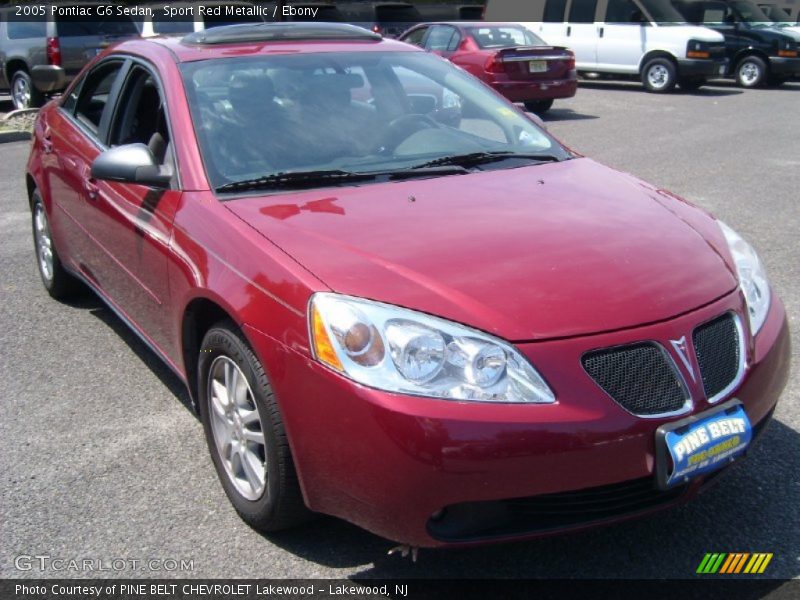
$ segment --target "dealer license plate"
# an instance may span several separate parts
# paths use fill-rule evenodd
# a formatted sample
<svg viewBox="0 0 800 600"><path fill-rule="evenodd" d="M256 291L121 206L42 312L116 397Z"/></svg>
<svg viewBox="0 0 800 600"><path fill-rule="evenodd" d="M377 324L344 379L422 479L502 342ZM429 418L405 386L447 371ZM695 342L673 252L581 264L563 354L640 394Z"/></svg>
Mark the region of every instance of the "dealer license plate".
<svg viewBox="0 0 800 600"><path fill-rule="evenodd" d="M547 71L547 61L540 60L538 61L529 61L528 65L529 67L529 72L536 73L543 72Z"/></svg>
<svg viewBox="0 0 800 600"><path fill-rule="evenodd" d="M656 434L657 454L658 463L656 468L659 487L666 489L686 482L693 478L716 470L727 464L745 451L752 438L752 426L739 400L733 400L713 411L694 416L659 427ZM667 458L671 459L671 467Z"/></svg>

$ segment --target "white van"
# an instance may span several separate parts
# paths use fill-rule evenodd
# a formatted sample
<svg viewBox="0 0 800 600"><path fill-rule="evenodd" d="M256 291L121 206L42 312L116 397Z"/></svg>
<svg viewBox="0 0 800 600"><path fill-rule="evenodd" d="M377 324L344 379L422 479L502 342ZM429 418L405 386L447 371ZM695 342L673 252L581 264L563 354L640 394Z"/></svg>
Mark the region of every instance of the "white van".
<svg viewBox="0 0 800 600"><path fill-rule="evenodd" d="M679 85L684 89L697 89L710 77L722 75L726 70L724 36L708 28L688 25L668 0L525 0L488 0L484 19L488 21L516 21L532 30L550 44L570 47L576 55L576 67L580 74L594 73L613 78L640 78L647 91L666 92Z"/></svg>

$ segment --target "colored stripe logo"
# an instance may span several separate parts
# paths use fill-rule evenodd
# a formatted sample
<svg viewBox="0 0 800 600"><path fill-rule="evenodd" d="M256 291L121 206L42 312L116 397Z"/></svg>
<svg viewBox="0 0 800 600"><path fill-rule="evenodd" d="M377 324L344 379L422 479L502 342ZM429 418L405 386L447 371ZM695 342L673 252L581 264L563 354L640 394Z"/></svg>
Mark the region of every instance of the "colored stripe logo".
<svg viewBox="0 0 800 600"><path fill-rule="evenodd" d="M696 571L699 574L762 574L766 569L773 556L773 553L706 553Z"/></svg>

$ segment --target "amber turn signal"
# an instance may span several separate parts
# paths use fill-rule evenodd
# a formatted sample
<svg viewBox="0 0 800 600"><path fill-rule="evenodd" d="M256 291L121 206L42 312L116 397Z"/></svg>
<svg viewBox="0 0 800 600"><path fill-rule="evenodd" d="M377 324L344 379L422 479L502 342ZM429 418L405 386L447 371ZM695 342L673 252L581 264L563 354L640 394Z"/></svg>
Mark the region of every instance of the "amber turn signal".
<svg viewBox="0 0 800 600"><path fill-rule="evenodd" d="M687 58L693 58L706 59L710 57L710 53L707 51L688 50L687 53Z"/></svg>
<svg viewBox="0 0 800 600"><path fill-rule="evenodd" d="M315 354L318 359L325 364L339 371L343 371L343 367L334 349L330 338L318 310L316 306L312 306L312 342Z"/></svg>

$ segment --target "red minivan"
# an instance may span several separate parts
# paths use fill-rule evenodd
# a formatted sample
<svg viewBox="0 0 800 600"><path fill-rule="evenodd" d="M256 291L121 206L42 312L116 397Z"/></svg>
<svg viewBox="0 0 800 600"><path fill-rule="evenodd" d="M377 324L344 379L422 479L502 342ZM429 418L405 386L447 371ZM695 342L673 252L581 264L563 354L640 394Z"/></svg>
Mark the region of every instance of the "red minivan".
<svg viewBox="0 0 800 600"><path fill-rule="evenodd" d="M575 95L577 87L574 52L566 48L547 45L544 41L526 28L513 24L491 23L454 22L450 23L428 23L415 26L404 33L399 39L424 48L446 58L492 87L511 101L524 103L528 110L540 114L550 109L555 99L568 98Z"/></svg>
<svg viewBox="0 0 800 600"><path fill-rule="evenodd" d="M104 52L38 114L26 173L37 264L46 290L56 299L90 288L183 380L201 417L209 450L224 490L244 521L263 531L287 528L318 512L334 515L408 546L442 546L517 539L598 525L645 514L689 500L749 449L770 419L789 373L790 345L786 314L754 249L737 233L704 211L667 191L578 155L536 124L533 118L451 63L401 42L349 25L277 23L227 26L185 36L129 40Z"/></svg>

